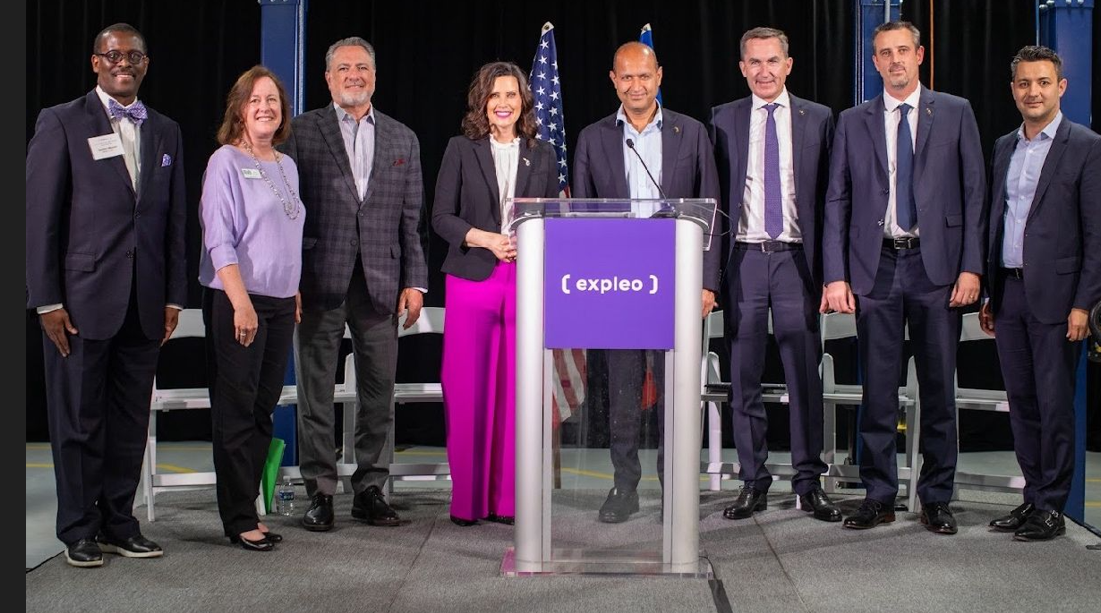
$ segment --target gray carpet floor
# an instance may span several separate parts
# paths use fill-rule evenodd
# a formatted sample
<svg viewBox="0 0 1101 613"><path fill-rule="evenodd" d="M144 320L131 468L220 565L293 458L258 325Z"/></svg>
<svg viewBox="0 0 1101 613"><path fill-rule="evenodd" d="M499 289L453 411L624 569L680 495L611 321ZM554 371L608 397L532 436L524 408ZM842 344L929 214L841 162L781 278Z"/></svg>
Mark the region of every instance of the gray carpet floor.
<svg viewBox="0 0 1101 613"><path fill-rule="evenodd" d="M309 533L297 527L297 517L268 517L268 524L287 538L273 553L253 553L229 544L221 533L212 491L182 492L158 496L158 522L143 523L143 532L167 550L162 559L134 560L108 555L104 568L72 569L60 554L26 574L26 611L104 610L143 613L197 611L287 613L305 611L358 611L408 613L507 611L628 611L632 613L711 611L841 612L868 611L1098 611L1101 607L1101 551L1086 550L1101 539L1069 522L1067 536L1048 543L1020 543L986 528L987 521L1011 508L1012 497L971 493L952 505L962 526L959 535L947 537L926 533L913 513L899 512L897 522L860 533L814 520L792 506L791 494L770 496L769 509L741 522L722 519L721 511L734 498L731 492L701 492L700 544L715 571L716 581L667 577L583 576L500 577L499 571L504 551L512 543L511 527L492 523L462 529L448 521L448 491L426 489L397 493L393 504L410 523L398 528L370 527L350 520L351 496L336 496L337 527L329 533ZM597 545L617 539L661 547L657 491L643 501L643 511L624 524L609 526L593 521L603 492L565 494L555 503L555 542ZM860 495L838 496L847 512L856 508Z"/></svg>

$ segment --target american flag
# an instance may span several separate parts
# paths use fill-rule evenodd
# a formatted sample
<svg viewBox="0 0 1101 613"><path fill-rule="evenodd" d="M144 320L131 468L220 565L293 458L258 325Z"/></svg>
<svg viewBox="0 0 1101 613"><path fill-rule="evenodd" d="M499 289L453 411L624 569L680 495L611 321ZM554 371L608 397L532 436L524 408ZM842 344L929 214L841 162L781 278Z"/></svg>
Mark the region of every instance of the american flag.
<svg viewBox="0 0 1101 613"><path fill-rule="evenodd" d="M554 148L557 160L560 197L566 198L570 197L563 109L553 25L549 21L543 26L528 82L534 98L538 139L546 141ZM585 397L586 361L585 351L580 349L552 351L555 371L553 399L555 426L566 420L579 408Z"/></svg>

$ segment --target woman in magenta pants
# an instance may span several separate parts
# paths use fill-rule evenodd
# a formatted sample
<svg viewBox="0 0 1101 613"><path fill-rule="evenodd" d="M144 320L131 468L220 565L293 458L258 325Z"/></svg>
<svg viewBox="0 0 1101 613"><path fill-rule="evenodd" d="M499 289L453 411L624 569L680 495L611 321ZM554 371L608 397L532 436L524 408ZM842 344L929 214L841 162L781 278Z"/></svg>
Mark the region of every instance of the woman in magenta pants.
<svg viewBox="0 0 1101 613"><path fill-rule="evenodd" d="M512 524L514 515L515 469L514 451L515 369L516 249L507 229L512 217L511 198L530 197L558 198L559 191L555 153L549 144L536 140L532 98L524 73L514 63L494 62L480 67L468 91L468 110L462 121L462 135L449 140L437 180L432 216L432 227L450 246L442 268L446 276L445 304L446 312L441 378L447 426L447 450L453 486L450 519L459 526L473 526L481 519Z"/></svg>

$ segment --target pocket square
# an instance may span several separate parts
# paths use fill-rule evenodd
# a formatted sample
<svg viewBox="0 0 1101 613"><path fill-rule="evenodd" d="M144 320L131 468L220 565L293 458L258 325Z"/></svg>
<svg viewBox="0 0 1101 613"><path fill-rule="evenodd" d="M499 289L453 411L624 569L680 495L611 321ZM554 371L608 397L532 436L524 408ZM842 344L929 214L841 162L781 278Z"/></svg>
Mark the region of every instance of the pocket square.
<svg viewBox="0 0 1101 613"><path fill-rule="evenodd" d="M161 162L161 167L169 167L172 163L172 157L167 154L163 154Z"/></svg>
<svg viewBox="0 0 1101 613"><path fill-rule="evenodd" d="M400 166L405 164L405 159L403 158L398 158L393 162L393 166Z"/></svg>

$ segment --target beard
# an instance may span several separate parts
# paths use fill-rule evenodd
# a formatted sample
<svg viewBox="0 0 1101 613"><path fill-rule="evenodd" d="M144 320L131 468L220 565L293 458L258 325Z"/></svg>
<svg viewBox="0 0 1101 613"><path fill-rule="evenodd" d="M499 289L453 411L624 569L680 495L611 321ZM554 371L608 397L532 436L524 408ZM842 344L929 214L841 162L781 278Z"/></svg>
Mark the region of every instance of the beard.
<svg viewBox="0 0 1101 613"><path fill-rule="evenodd" d="M353 93L345 91L340 94L340 106L349 106L353 107L365 105L370 102L372 93L367 91L357 93Z"/></svg>

